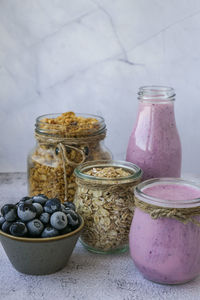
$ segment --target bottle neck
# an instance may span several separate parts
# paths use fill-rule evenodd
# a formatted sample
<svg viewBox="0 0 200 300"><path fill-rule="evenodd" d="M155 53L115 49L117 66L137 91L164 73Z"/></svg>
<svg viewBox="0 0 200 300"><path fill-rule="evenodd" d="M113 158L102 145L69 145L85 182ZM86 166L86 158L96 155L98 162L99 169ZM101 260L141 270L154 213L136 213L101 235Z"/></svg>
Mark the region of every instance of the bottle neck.
<svg viewBox="0 0 200 300"><path fill-rule="evenodd" d="M175 93L174 89L170 87L160 86L142 86L144 87L140 87L138 94L138 98L140 102L144 103L155 104L172 104L175 100Z"/></svg>
<svg viewBox="0 0 200 300"><path fill-rule="evenodd" d="M136 125L138 127L142 130L144 130L144 128L148 128L155 131L156 129L156 132L162 129L165 130L163 129L169 130L169 128L173 129L176 128L176 123L175 119L174 106L173 102L167 101L161 103L160 101L155 103L154 101L140 101L139 106Z"/></svg>
<svg viewBox="0 0 200 300"><path fill-rule="evenodd" d="M141 87L138 94L139 103L139 107L136 125L137 128L140 128L140 130L144 130L144 128L151 128L151 131L162 132L159 130L173 130L176 128L176 124L174 110L174 106L175 94L173 88L161 87L156 87Z"/></svg>

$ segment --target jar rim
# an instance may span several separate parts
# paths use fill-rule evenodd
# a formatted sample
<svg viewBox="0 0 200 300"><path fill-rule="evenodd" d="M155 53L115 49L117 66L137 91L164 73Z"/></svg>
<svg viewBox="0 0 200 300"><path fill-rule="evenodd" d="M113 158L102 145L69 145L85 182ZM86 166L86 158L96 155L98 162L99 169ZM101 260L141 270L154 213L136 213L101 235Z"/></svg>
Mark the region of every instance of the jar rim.
<svg viewBox="0 0 200 300"><path fill-rule="evenodd" d="M180 178L153 178L155 179L150 179L142 182L137 185L134 190L135 197L141 201L150 204L162 207L175 208L183 208L196 207L200 206L200 197L192 199L182 200L173 200L167 199L169 200L159 198L157 197L151 196L146 193L143 190L147 188L147 187L151 187L155 185L164 185L162 184L170 185L189 186L200 190L200 185L192 181Z"/></svg>
<svg viewBox="0 0 200 300"><path fill-rule="evenodd" d="M143 86L139 88L138 95L138 100L142 102L148 102L159 103L164 103L171 102L175 101L175 97L176 95L174 89L171 87L165 86L154 85L150 86Z"/></svg>
<svg viewBox="0 0 200 300"><path fill-rule="evenodd" d="M61 115L63 113L52 113L48 114L45 114L41 115L36 118L35 128L35 132L40 134L51 135L59 135L61 127L63 129L64 126L60 124L49 124L51 125L51 129L42 128L42 126L48 124L48 123L41 121L45 118L48 118L53 119ZM98 128L94 128L90 131L88 130L84 130L87 132L82 136L91 136L100 134L105 132L106 131L106 127L105 120L103 117L93 114L77 113L75 111L75 116L79 117L88 118L93 118L97 119L98 123ZM73 137L73 134L70 134L69 137ZM77 135L76 132L75 135Z"/></svg>
<svg viewBox="0 0 200 300"><path fill-rule="evenodd" d="M124 161L116 160L95 160L97 161L92 161L86 162L82 164L75 168L74 173L77 178L84 180L88 183L88 182L95 183L107 184L120 183L118 184L125 183L134 182L142 177L143 171L136 165L132 163ZM122 168L130 172L130 175L129 175L125 177L111 178L97 177L85 174L84 172L96 167L101 168L105 167L109 167Z"/></svg>

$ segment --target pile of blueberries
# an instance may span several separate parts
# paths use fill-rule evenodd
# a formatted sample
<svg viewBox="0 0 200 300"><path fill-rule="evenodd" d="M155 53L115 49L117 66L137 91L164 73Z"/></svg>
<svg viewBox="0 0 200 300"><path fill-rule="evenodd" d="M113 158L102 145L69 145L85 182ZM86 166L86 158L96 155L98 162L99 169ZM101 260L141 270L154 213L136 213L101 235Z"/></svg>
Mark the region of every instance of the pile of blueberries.
<svg viewBox="0 0 200 300"><path fill-rule="evenodd" d="M58 198L47 199L49 198L43 194L41 194L31 197L25 196L16 204L6 204L1 208L0 225L0 229L4 232L18 237L47 238L65 234L75 230L80 226L80 218L76 211L75 206L73 202L66 202L62 203Z"/></svg>

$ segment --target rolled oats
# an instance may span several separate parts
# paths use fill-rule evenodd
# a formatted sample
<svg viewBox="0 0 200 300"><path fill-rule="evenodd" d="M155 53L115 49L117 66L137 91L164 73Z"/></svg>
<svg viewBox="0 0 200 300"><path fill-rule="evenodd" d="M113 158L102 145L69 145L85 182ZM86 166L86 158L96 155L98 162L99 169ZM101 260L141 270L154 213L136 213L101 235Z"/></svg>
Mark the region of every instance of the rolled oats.
<svg viewBox="0 0 200 300"><path fill-rule="evenodd" d="M91 162L78 167L79 171L75 170L76 180L78 185L74 201L78 211L83 217L85 222L85 226L81 235L81 239L83 243L89 250L93 249L102 252L111 252L117 249L122 249L128 245L128 236L134 210L134 201L133 188L140 180L141 174L135 177L134 174L136 173L135 169L132 169L132 173L127 167L108 166L110 165L101 167L101 162L98 162L98 166L93 167L93 163ZM133 164L125 163L131 165Z"/></svg>

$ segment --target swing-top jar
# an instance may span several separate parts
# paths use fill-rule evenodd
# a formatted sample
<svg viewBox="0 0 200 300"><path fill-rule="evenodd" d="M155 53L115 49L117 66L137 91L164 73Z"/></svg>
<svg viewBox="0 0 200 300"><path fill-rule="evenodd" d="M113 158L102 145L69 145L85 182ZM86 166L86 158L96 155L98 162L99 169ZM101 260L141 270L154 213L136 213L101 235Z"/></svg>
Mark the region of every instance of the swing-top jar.
<svg viewBox="0 0 200 300"><path fill-rule="evenodd" d="M110 159L112 156L109 150L106 149L103 144L106 134L106 126L103 118L98 116L86 114L76 114L72 112L68 112L61 114L52 114L40 116L36 119L35 134L37 144L33 151L28 155L28 172L29 192L30 196L40 194L44 194L51 198L53 197L57 197L64 201L64 200L73 201L76 188L75 179L73 174L74 168L85 161Z"/></svg>

